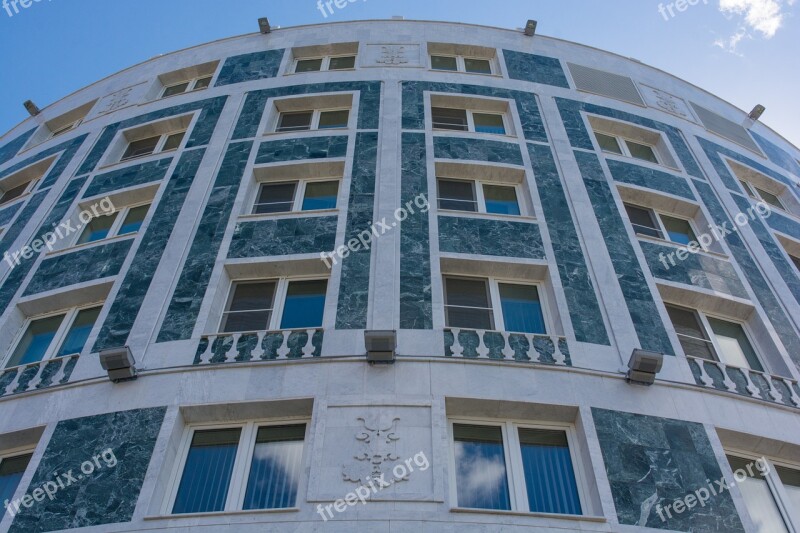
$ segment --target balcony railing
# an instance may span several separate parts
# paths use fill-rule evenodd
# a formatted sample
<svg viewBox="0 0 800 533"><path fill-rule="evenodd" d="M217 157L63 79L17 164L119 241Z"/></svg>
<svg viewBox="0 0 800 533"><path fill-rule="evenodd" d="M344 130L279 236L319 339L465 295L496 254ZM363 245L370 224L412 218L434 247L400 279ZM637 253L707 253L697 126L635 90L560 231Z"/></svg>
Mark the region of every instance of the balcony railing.
<svg viewBox="0 0 800 533"><path fill-rule="evenodd" d="M195 356L193 364L198 365L256 361L260 360L295 359L310 357L319 357L321 353L324 330L320 329L304 329L300 330L266 331L238 333L223 333L201 337Z"/></svg>
<svg viewBox="0 0 800 533"><path fill-rule="evenodd" d="M0 377L0 396L4 396L52 387L67 383L79 358L79 354L75 354L4 369Z"/></svg>
<svg viewBox="0 0 800 533"><path fill-rule="evenodd" d="M800 388L797 381L789 378L774 376L754 370L728 365L722 362L687 356L689 363L698 385L771 402L794 407L800 407Z"/></svg>
<svg viewBox="0 0 800 533"><path fill-rule="evenodd" d="M565 337L457 328L447 328L444 333L445 355L449 357L458 357L478 359L508 360L567 366L573 366Z"/></svg>

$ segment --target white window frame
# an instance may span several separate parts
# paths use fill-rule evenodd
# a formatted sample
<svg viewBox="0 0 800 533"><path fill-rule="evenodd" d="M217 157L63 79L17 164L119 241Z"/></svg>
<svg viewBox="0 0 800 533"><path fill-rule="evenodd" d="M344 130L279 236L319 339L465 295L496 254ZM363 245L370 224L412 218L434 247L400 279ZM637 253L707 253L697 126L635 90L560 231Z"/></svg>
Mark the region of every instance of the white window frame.
<svg viewBox="0 0 800 533"><path fill-rule="evenodd" d="M159 99L169 98L186 94L200 90L205 90L211 87L211 82L213 82L214 74L207 75L204 75L163 86L162 90L159 94ZM183 92L174 94L174 95L165 96L168 89L184 83L188 83L187 87ZM199 80L210 78L209 86L198 89L196 86Z"/></svg>
<svg viewBox="0 0 800 533"><path fill-rule="evenodd" d="M516 419L500 420L466 417L448 418L449 470L450 498L452 508L492 514L499 512L513 512L552 517L591 517L587 487L587 478L585 470L589 466L583 464L577 452L579 440L574 424L551 422L542 423ZM529 510L520 442L518 430L521 429L541 429L555 431L564 431L566 435L581 507L583 515L556 514L533 512ZM509 511L462 507L458 504L458 497L455 454L454 426L459 424L495 427L500 427L502 432L509 496L511 507Z"/></svg>
<svg viewBox="0 0 800 533"><path fill-rule="evenodd" d="M0 208L4 208L14 204L30 195L37 184L41 178L35 178L28 182L24 192L15 198L4 203L0 203ZM3 195L5 192L3 190ZM14 187L10 187L13 189ZM0 197L2 197L1 193Z"/></svg>
<svg viewBox="0 0 800 533"><path fill-rule="evenodd" d="M6 365L10 360L32 322L60 315L65 315L51 342L42 358L40 362L47 361L55 359L55 355L60 348L75 320L79 312L84 310L103 306L105 302L94 302L94 303L33 316L27 318L17 332L3 361L3 369L7 369ZM76 354L69 354L65 357Z"/></svg>
<svg viewBox="0 0 800 533"><path fill-rule="evenodd" d="M468 132L483 135L490 135L500 137L515 137L512 132L510 119L507 112L488 111L460 108L462 107L450 107L438 105L431 107L431 130L439 132L466 133ZM458 130L443 128L438 128L434 125L433 116L433 108L452 109L465 111L467 118L467 130ZM500 134L477 132L475 128L474 114L492 115L501 116L502 118L505 134Z"/></svg>
<svg viewBox="0 0 800 533"><path fill-rule="evenodd" d="M333 212L339 210L339 197L342 187L342 176L330 176L330 177L277 180L261 181L257 182L257 188L255 196L249 207L249 211L246 215L263 217L280 216L289 214L304 213L310 213ZM292 203L292 207L290 211L275 213L255 213L254 211L259 199L262 186L284 184L288 183L296 183L294 197ZM335 180L338 184L338 191L336 201L336 207L322 210L313 210L303 211L302 207L305 197L306 188L309 184L319 182L331 182Z"/></svg>
<svg viewBox="0 0 800 533"><path fill-rule="evenodd" d="M456 72L475 75L492 76L498 76L494 58L471 56L448 54L431 53L429 56L429 70L436 72ZM452 71L440 69L435 69L433 66L433 57L447 57L456 59L457 67L457 71ZM474 60L487 61L490 66L490 73L470 72L466 70L466 64L465 60Z"/></svg>
<svg viewBox="0 0 800 533"><path fill-rule="evenodd" d="M542 312L546 332L542 334L532 334L540 336L550 336L554 330L552 318L544 284L540 282L514 280L485 276L474 276L442 273L443 278L449 278L476 281L488 281L490 303L495 329L491 331L511 333L528 334L520 332L508 331L505 326L502 307L502 301L500 296L499 285L519 285L536 287ZM447 286L445 280L443 279L442 284L444 300L443 308L445 315L445 324L447 320ZM448 329L470 329L451 326L444 326Z"/></svg>
<svg viewBox="0 0 800 533"><path fill-rule="evenodd" d="M300 57L294 58L291 74L311 74L315 72L323 72L330 71L328 72L351 71L356 70L356 67L345 69L340 69L330 70L330 64L332 59L348 57L354 57L354 65L356 65L358 56L356 52L351 54L339 54L320 56ZM317 60L319 59L323 60L322 61L319 71L296 72L299 62Z"/></svg>
<svg viewBox="0 0 800 533"><path fill-rule="evenodd" d="M623 204L652 212L655 216L656 223L658 227L657 229L661 232L662 238L639 234L636 229L636 225L632 221L628 220L638 238L652 239L660 242L664 242L683 247L685 245L676 242L669 239L667 228L661 216L664 216L688 222L692 231L696 237L695 241L702 250L706 252L712 252L707 246L697 240L699 234L694 220L681 216L637 204L630 202L623 202Z"/></svg>
<svg viewBox="0 0 800 533"><path fill-rule="evenodd" d="M50 135L49 135L48 139L51 139L60 136L69 132L77 128L83 122L83 118L82 118L56 129L55 131L51 131Z"/></svg>
<svg viewBox="0 0 800 533"><path fill-rule="evenodd" d="M246 494L247 482L253 456L258 429L264 427L305 424L305 434L303 442L302 466L306 465L311 420L306 417L260 419L233 423L190 424L184 430L175 467L170 477L169 488L162 509L162 516L189 516L193 514L172 514L173 509L195 431L199 431L242 428L235 458L224 510L216 512L204 512L199 514L217 514L241 512ZM252 511L270 512L296 511L298 506L288 508L268 509ZM302 492L302 487L298 486L297 499L299 502Z"/></svg>
<svg viewBox="0 0 800 533"><path fill-rule="evenodd" d="M758 187L748 182L747 182L753 194L752 197L765 203L771 207L769 208L777 208L785 212L790 213L781 197L784 194L776 194L776 193L764 190L764 192L767 192L773 195L777 199L780 206L776 206L765 200L761 193L762 187Z"/></svg>
<svg viewBox="0 0 800 533"><path fill-rule="evenodd" d="M341 131L350 129L353 116L352 107L340 107L338 108L310 109L297 111L279 111L274 125L272 129L273 133L283 134L296 133L300 133L312 131ZM307 113L312 111L312 119L309 129L305 130L280 131L279 129L282 115L287 114ZM322 113L337 111L349 111L347 126L344 127L319 129L319 122Z"/></svg>
<svg viewBox="0 0 800 533"><path fill-rule="evenodd" d="M482 181L468 178L457 178L442 176L436 177L437 183L437 210L448 213L473 214L480 214L493 216L518 218L530 216L522 202L522 195L521 184ZM440 198L439 193L439 180L471 182L475 194L475 198L478 210L474 212L440 208L438 206ZM510 215L498 213L490 213L487 211L484 190L484 185L514 188L517 199L517 203L520 213L519 215Z"/></svg>
<svg viewBox="0 0 800 533"><path fill-rule="evenodd" d="M647 142L640 140L634 139L605 131L600 129L593 129L594 134L598 133L610 137L615 138L623 153L619 154L603 150L600 146L600 151L604 154L621 157L624 157L645 163L656 164L668 168L674 168L665 164L658 150L658 147ZM652 151L657 161L656 163L635 157L631 153L627 143L629 141L636 144L649 147ZM595 140L597 143L599 148L599 141Z"/></svg>
<svg viewBox="0 0 800 533"><path fill-rule="evenodd" d="M764 477L772 496L788 530L795 533L800 532L800 508L795 510L795 516L791 512L791 502L789 501L784 489L784 485L775 467L778 466L794 470L800 471L800 465L795 464L766 456L753 454L752 452L735 448L725 447L724 450L726 456L734 456L741 459L753 462L762 458L767 459L769 467L767 475Z"/></svg>
<svg viewBox="0 0 800 533"><path fill-rule="evenodd" d="M83 234L87 229L89 224L84 225L74 238L71 247L80 246L87 246L105 242L121 237L133 237L140 232L136 232L118 236L118 232L131 210L146 205L150 206L143 222L143 225L149 215L153 204L153 200L139 202L123 207L111 214L106 216L114 216L115 219L109 230L108 236L103 239L80 244L78 242ZM100 217L93 217L93 220Z"/></svg>
<svg viewBox="0 0 800 533"><path fill-rule="evenodd" d="M223 333L222 330L224 321L232 303L235 291L235 287L239 284L270 283L275 283L275 291L273 297L273 305L269 323L267 329L259 331L283 331L280 327L285 306L285 301L288 291L288 287L291 282L300 281L324 281L328 282L326 290L326 304L328 299L327 293L330 288L330 278L322 276L307 276L287 277L270 278L237 279L230 282L226 299L226 304L218 322L217 329L212 335L230 335L233 333ZM256 333L257 331L250 332L239 332L242 333ZM323 310L323 325L325 313Z"/></svg>
<svg viewBox="0 0 800 533"><path fill-rule="evenodd" d="M126 142L118 163L124 163L164 153L174 152L178 150L184 145L187 140L188 129L181 130L177 130L162 134L160 134L160 138L155 148L151 153L125 158L124 155L127 150L132 143L155 137L154 135ZM165 150L163 148L168 138L179 133L183 133L184 136L179 146L173 149Z"/></svg>

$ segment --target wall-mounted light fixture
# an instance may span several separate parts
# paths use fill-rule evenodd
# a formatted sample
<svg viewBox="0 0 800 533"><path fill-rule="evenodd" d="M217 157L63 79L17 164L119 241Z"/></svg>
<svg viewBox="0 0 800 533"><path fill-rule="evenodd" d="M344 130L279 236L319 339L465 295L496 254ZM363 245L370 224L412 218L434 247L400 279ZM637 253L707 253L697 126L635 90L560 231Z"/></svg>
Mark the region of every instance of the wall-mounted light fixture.
<svg viewBox="0 0 800 533"><path fill-rule="evenodd" d="M31 116L37 116L41 112L40 110L33 101L29 100L28 100L23 103L25 108Z"/></svg>
<svg viewBox="0 0 800 533"><path fill-rule="evenodd" d="M114 348L101 351L99 355L102 368L108 372L109 379L115 383L137 379L137 370L135 364L135 360L129 348L129 346Z"/></svg>
<svg viewBox="0 0 800 533"><path fill-rule="evenodd" d="M751 112L750 111L749 118L754 121L755 121L759 120L761 116L762 116L766 109L765 106L759 104L755 106Z"/></svg>
<svg viewBox="0 0 800 533"><path fill-rule="evenodd" d="M656 376L663 367L664 355L659 353L651 352L639 349L635 349L632 354L628 364L627 382L648 386L654 384Z"/></svg>
<svg viewBox="0 0 800 533"><path fill-rule="evenodd" d="M396 358L397 336L396 331L388 330L374 330L372 331L365 331L365 342L367 353L367 361L371 364L393 364Z"/></svg>
<svg viewBox="0 0 800 533"><path fill-rule="evenodd" d="M536 34L537 26L538 24L536 20L528 20L525 26L524 33L527 36L532 37Z"/></svg>
<svg viewBox="0 0 800 533"><path fill-rule="evenodd" d="M261 33L264 34L268 34L272 32L271 27L269 21L267 17L263 17L258 19L259 27Z"/></svg>

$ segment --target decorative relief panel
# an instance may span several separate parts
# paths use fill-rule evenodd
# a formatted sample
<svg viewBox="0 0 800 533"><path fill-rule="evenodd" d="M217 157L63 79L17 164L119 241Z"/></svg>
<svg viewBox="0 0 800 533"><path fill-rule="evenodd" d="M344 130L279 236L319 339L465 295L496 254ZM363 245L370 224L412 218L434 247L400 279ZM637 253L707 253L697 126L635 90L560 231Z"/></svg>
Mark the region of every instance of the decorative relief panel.
<svg viewBox="0 0 800 533"><path fill-rule="evenodd" d="M658 109L693 122L696 122L693 114L685 100L664 91L640 84L639 87L645 101L649 107Z"/></svg>
<svg viewBox="0 0 800 533"><path fill-rule="evenodd" d="M364 67L410 67L419 68L423 66L421 55L420 44L369 44L365 46L366 53L362 65Z"/></svg>
<svg viewBox="0 0 800 533"><path fill-rule="evenodd" d="M137 104L144 99L147 88L147 83L142 83L137 85L131 86L114 92L103 97L94 108L90 115L86 117L86 121L90 120L99 116L110 113L129 106Z"/></svg>
<svg viewBox="0 0 800 533"><path fill-rule="evenodd" d="M368 420L359 416L358 420L364 428L355 435L355 439L358 443L359 452L353 456L357 462L343 465L342 474L345 481L362 484L367 484L370 480L378 478L384 475L388 478L392 478L391 469L394 463L401 459L395 452L395 442L401 438L396 434L399 418L391 418L387 415L378 415ZM395 482L407 480L407 476L402 478L396 478Z"/></svg>

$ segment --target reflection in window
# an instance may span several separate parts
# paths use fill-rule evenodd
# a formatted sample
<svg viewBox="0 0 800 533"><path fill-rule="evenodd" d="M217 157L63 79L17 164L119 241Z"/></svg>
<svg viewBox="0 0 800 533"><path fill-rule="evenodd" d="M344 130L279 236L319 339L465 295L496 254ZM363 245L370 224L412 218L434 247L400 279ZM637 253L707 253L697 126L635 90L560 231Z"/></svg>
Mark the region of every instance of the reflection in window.
<svg viewBox="0 0 800 533"><path fill-rule="evenodd" d="M519 285L500 283L499 288L505 331L523 333L527 333L545 335L546 329L541 304L537 287L532 285Z"/></svg>
<svg viewBox="0 0 800 533"><path fill-rule="evenodd" d="M523 465L530 512L552 513L578 515L582 514L581 504L566 433L562 431L520 428L519 433Z"/></svg>
<svg viewBox="0 0 800 533"><path fill-rule="evenodd" d="M262 427L258 429L243 508L247 510L252 509L268 509L287 508L295 506L302 461L303 444L305 433L305 425L294 425L290 426L276 426Z"/></svg>
<svg viewBox="0 0 800 533"><path fill-rule="evenodd" d="M511 508L502 432L501 427L453 424L458 505L465 508L500 510L510 510Z"/></svg>
<svg viewBox="0 0 800 533"><path fill-rule="evenodd" d="M753 462L739 457L728 456L728 460L733 471L737 474L736 485L740 491L745 502L746 507L755 527L755 531L759 533L779 533L788 531L766 479L758 469L754 467ZM741 477L746 474L745 481L740 481Z"/></svg>
<svg viewBox="0 0 800 533"><path fill-rule="evenodd" d="M20 481L24 474L30 461L32 454L19 455L0 459L0 503L12 500Z"/></svg>

